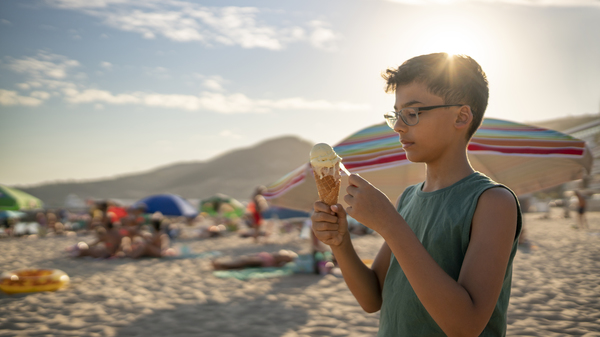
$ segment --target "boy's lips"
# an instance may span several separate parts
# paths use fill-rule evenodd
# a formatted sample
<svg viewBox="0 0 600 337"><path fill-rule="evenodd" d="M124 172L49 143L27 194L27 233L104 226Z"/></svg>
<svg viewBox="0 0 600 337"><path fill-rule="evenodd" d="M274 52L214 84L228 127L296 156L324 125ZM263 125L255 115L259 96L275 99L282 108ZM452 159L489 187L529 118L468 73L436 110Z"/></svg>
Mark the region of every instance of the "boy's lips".
<svg viewBox="0 0 600 337"><path fill-rule="evenodd" d="M412 146L415 143L413 142L408 141L404 140L401 140L402 147L405 148Z"/></svg>

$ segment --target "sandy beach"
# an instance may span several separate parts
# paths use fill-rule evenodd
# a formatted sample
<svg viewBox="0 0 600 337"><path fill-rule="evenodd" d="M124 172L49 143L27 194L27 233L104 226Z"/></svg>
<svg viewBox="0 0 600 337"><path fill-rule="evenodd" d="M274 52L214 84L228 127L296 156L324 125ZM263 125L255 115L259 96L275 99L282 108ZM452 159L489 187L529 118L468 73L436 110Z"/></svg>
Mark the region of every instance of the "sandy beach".
<svg viewBox="0 0 600 337"><path fill-rule="evenodd" d="M242 281L232 278L225 279L214 277L209 255L183 259L116 259L102 260L70 258L64 251L65 247L81 241L92 240L92 236L36 238L10 238L0 240L0 272L32 267L61 269L71 277L71 285L59 291L11 295L0 293L0 336L335 336L374 336L377 331L379 314L365 314L348 290L342 278L331 275L298 274L275 278ZM511 301L509 309L508 336L600 336L600 213L588 213L589 229L579 230L572 227L576 222L575 218L563 219L560 210L553 208L548 219L541 213L525 214L527 234L532 245L529 249L521 248L515 258ZM251 239L232 236L200 240L191 239L174 241L175 248L186 245L195 253L219 252L224 256L288 249L301 253L309 250L309 242L299 238L298 231L269 238L267 242L257 245ZM377 234L354 237L354 243L361 258L373 258L383 241Z"/></svg>

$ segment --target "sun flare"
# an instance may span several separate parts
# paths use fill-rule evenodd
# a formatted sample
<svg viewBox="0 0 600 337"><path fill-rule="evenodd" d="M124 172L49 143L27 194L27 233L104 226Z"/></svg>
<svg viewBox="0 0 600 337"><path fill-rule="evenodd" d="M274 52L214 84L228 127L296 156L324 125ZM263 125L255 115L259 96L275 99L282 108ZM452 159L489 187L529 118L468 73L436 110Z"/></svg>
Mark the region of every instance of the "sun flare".
<svg viewBox="0 0 600 337"><path fill-rule="evenodd" d="M473 37L471 33L453 29L441 30L431 31L423 34L420 47L424 53L437 52L445 52L451 55L467 55L476 59L484 56L484 51Z"/></svg>

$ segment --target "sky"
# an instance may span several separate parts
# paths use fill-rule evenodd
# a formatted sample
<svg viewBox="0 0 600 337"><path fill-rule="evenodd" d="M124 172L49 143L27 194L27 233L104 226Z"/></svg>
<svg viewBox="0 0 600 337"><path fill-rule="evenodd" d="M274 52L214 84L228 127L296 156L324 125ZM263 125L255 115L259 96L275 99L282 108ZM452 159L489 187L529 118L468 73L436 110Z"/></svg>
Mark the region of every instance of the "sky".
<svg viewBox="0 0 600 337"><path fill-rule="evenodd" d="M222 153L285 135L294 135L309 141L334 144L358 130L383 121L382 115L393 108L394 95L385 93L381 72L417 55L439 52L469 55L479 62L489 78L490 96L486 117L528 122L595 113L600 111L600 0L290 0L286 1L84 0L2 0L0 10L0 184L27 186L56 181L84 181L149 170L177 162L209 160Z"/></svg>

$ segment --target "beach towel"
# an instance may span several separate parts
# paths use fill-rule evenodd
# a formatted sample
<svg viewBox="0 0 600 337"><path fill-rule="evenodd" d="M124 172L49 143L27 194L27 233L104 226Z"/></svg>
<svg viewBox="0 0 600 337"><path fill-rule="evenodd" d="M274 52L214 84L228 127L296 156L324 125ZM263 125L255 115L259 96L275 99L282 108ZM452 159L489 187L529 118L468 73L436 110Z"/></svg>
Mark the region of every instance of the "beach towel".
<svg viewBox="0 0 600 337"><path fill-rule="evenodd" d="M219 251L207 251L209 252L191 253L181 254L173 256L164 256L161 258L166 259L184 259L205 258L214 258L222 255L223 254Z"/></svg>
<svg viewBox="0 0 600 337"><path fill-rule="evenodd" d="M238 270L226 270L214 271L213 273L216 277L223 278L235 278L243 281L251 279L262 279L279 277L291 275L295 273L292 267L283 266L285 267L271 267L249 268Z"/></svg>

